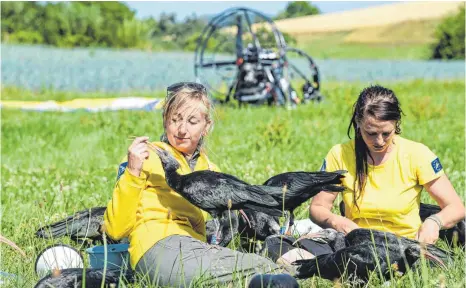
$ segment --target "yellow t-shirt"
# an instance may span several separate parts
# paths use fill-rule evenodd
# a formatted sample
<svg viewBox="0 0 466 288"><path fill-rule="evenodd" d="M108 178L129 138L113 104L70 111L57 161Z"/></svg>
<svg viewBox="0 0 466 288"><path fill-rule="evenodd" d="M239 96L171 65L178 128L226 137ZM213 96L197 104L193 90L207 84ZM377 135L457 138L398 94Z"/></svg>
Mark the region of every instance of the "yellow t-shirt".
<svg viewBox="0 0 466 288"><path fill-rule="evenodd" d="M426 145L405 139L399 136L394 137L394 148L387 161L378 166L368 165L368 172L365 189L358 200L359 211L353 204L354 185L356 170L354 140L333 146L327 155L322 166L323 171L348 170L342 183L346 188L342 195L345 206L345 216L355 222L359 227L375 229L394 233L400 236L414 238L422 222L419 215L420 203L420 197L423 185L443 175L444 171L437 156Z"/></svg>
<svg viewBox="0 0 466 288"><path fill-rule="evenodd" d="M140 177L134 176L126 170L127 158L124 159L120 165L117 182L114 189L112 198L109 202L104 217L104 223L107 234L116 241L127 236L130 242L129 249L131 266L134 268L144 253L158 241L168 236L177 234L193 237L202 241L206 241L206 232L205 223L207 216L206 212L193 205L180 195L171 189L166 182L165 175L160 159L155 152L150 151L149 159L145 161ZM179 173L183 175L192 172L184 156L170 145L162 142L154 142L153 144L171 153L180 164ZM219 171L217 167L209 161L205 153L200 153L194 171L205 170Z"/></svg>

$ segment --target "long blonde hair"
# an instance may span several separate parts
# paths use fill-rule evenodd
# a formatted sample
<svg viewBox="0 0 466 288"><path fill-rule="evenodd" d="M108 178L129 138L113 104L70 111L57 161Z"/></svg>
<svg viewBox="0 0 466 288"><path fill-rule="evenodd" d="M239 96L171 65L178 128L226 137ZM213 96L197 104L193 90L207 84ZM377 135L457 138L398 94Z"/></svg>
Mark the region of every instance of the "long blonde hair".
<svg viewBox="0 0 466 288"><path fill-rule="evenodd" d="M205 119L209 126L209 130L205 132L207 133L213 130L213 122L212 118L213 112L213 105L208 95L207 90L202 84L190 82L182 82L171 85L167 90L167 95L163 107L163 125L165 130L169 119L178 109L187 103L191 101L198 101L201 103L200 108L205 115ZM198 145L202 146L204 141L202 137ZM161 137L166 137L166 132L165 134Z"/></svg>

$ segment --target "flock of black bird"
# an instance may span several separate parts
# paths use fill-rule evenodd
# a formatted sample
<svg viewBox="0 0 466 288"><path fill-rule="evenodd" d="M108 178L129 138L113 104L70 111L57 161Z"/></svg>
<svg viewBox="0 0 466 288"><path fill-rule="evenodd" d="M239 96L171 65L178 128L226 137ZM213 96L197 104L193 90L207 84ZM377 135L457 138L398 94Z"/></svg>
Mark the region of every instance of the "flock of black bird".
<svg viewBox="0 0 466 288"><path fill-rule="evenodd" d="M226 247L236 235L262 240L271 235L280 234L279 217L284 215L284 209L289 217L288 221L291 227L294 220L293 211L321 191L341 192L344 188L339 185L346 171L326 172L290 172L277 175L265 181L263 185L251 185L231 175L207 170L181 175L177 172L179 165L175 158L165 150L157 149L165 173L167 184L194 205L209 213L213 219L206 222L207 240L214 238L220 240L214 244ZM346 235L331 229L325 229L318 233L306 235L316 241L324 241L332 247L334 253L318 256L312 259L296 261L297 278L307 278L315 275L332 280L345 275L367 281L369 271L375 271L378 262L383 277L388 277L392 272L403 273L416 262L422 255L442 267L449 261L450 254L432 245L421 246L419 242L380 231L364 229L357 229ZM77 241L84 239L102 241L105 228L102 229L105 207L97 207L82 211L59 222L40 228L35 235L42 238L52 238L68 236ZM39 282L36 287L47 287L50 283L56 287L73 287L77 278L82 279L83 269L64 269L57 275L48 275ZM464 245L464 220L449 232L443 232L445 239L459 233L459 244ZM104 277L101 269L87 269L85 276L87 284ZM439 208L433 205L423 205L421 209L421 218L436 213ZM106 283L115 283L116 271L107 270ZM126 271L125 278L130 282L134 279L130 272ZM123 239L113 243L123 243L129 240ZM94 287L100 287L100 283Z"/></svg>
<svg viewBox="0 0 466 288"><path fill-rule="evenodd" d="M346 235L333 229L324 229L316 233L309 234L298 239L298 241L304 238L317 239L327 242L334 252L334 253L319 256L313 259L297 261L293 264L298 265L296 277L301 278L307 278L316 275L326 279L333 280L337 279L345 275L363 280L367 280L372 270L373 272L378 264L383 277L388 278L395 272L404 274L408 268L413 266L423 255L425 259L429 260L445 269L445 263L450 261L451 254L433 245L422 245L418 242L404 237L399 237L394 234L375 230L359 228L361 229L355 229Z"/></svg>
<svg viewBox="0 0 466 288"><path fill-rule="evenodd" d="M465 243L466 235L465 236L466 228L466 222L463 218L463 220L459 222L453 227L449 229L444 229L439 232L439 238L444 240L446 242L451 246L454 245L458 245L464 247ZM425 221L426 218L432 215L439 213L441 210L439 206L425 203L420 203L420 210L419 214L421 219L421 221ZM345 207L343 202L339 203L340 214L345 217Z"/></svg>
<svg viewBox="0 0 466 288"><path fill-rule="evenodd" d="M160 158L164 170L167 183L170 187L194 205L209 213L213 218L216 228L216 235L220 229L219 217L224 211L229 210L249 209L255 211L264 213L271 216L280 216L284 213L283 209L290 212L291 222L293 218L293 210L321 191L341 192L345 189L340 186L344 171L330 172L290 172L277 175L269 179L262 185L251 185L231 175L208 170L196 171L182 176L176 171L180 166L177 160L166 150L157 149L156 152Z"/></svg>

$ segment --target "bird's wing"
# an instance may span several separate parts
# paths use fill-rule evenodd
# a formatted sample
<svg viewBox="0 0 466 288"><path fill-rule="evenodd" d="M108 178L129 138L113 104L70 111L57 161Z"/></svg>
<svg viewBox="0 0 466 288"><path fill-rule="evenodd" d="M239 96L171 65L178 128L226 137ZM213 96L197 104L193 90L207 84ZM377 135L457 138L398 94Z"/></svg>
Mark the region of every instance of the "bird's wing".
<svg viewBox="0 0 466 288"><path fill-rule="evenodd" d="M323 254L311 259L307 259L297 260L291 264L298 266L296 268L296 277L300 279L305 279L317 275L325 279L332 280L338 278L342 275L343 271L339 271L340 269L339 267L341 263L336 262L335 259L338 255L335 253L342 253L340 252L329 254Z"/></svg>
<svg viewBox="0 0 466 288"><path fill-rule="evenodd" d="M228 191L227 195L231 197L232 202L238 204L254 203L258 204L262 206L265 205L274 206L278 205L277 201L273 197L269 195L267 188L272 188L267 186L265 190L262 186L258 186L254 185L244 184L240 182L233 182L228 179L219 179L223 185L224 189Z"/></svg>
<svg viewBox="0 0 466 288"><path fill-rule="evenodd" d="M301 185L306 186L315 185L320 183L335 184L340 184L340 179L344 177L344 174L348 171L340 170L342 171L328 172L323 171L315 172L306 172L302 171L292 172L288 172L276 175L272 177L265 181L263 185L272 186L282 186L286 184L288 185L290 189L299 189Z"/></svg>
<svg viewBox="0 0 466 288"><path fill-rule="evenodd" d="M73 238L82 237L86 237L90 238L97 237L100 235L99 227L103 222L103 216L107 207L96 207L80 211L70 216L65 219L49 225L39 228L35 234L37 237L46 238L54 238L64 236L69 236Z"/></svg>
<svg viewBox="0 0 466 288"><path fill-rule="evenodd" d="M300 171L296 172L289 172L280 174L272 177L263 184L268 186L283 187L286 185L286 202L290 202L294 198L298 203L293 206L298 206L308 199L314 196L321 191L341 192L345 189L341 186L337 186L337 184L341 184L341 178L343 178L343 171L331 172L306 172ZM297 196L301 199L296 199Z"/></svg>

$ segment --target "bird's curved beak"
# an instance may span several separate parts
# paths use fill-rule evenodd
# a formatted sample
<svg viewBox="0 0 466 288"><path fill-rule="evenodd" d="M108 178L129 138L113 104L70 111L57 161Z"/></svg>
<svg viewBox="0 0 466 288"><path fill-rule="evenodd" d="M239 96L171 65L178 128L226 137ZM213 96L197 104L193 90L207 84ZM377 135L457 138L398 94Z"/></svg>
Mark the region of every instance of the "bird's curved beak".
<svg viewBox="0 0 466 288"><path fill-rule="evenodd" d="M148 145L148 147L152 150L162 159L166 159L166 156L165 151L158 147L154 145Z"/></svg>
<svg viewBox="0 0 466 288"><path fill-rule="evenodd" d="M149 148L153 151L155 152L160 156L162 156L164 154L164 150L153 144L149 142L146 143Z"/></svg>
<svg viewBox="0 0 466 288"><path fill-rule="evenodd" d="M0 236L0 243L4 243L10 246L17 251L24 257L26 257L26 255L24 251L18 247L15 243L1 235Z"/></svg>
<svg viewBox="0 0 466 288"><path fill-rule="evenodd" d="M447 269L447 267L443 261L439 258L433 254L428 251L424 249L422 249L422 255L427 259L432 261L441 267L441 268L446 269Z"/></svg>
<svg viewBox="0 0 466 288"><path fill-rule="evenodd" d="M245 213L242 209L237 210L239 211L244 220L246 220L248 224L249 228L253 228L252 227L251 223L249 219Z"/></svg>

